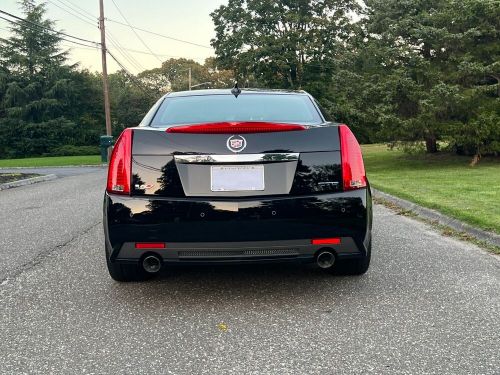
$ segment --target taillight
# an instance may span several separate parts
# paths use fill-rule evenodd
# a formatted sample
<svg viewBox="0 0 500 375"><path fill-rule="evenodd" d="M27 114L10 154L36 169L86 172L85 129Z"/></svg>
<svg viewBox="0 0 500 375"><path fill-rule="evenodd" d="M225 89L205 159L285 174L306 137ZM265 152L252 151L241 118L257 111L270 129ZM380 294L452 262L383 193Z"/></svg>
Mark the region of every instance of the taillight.
<svg viewBox="0 0 500 375"><path fill-rule="evenodd" d="M363 160L360 146L351 130L345 125L340 125L339 130L341 149L341 157L343 181L343 186L344 190L351 190L366 187L367 182Z"/></svg>
<svg viewBox="0 0 500 375"><path fill-rule="evenodd" d="M313 239L311 240L311 244L316 245L336 245L341 244L341 238L337 237L333 237L335 238L321 238Z"/></svg>
<svg viewBox="0 0 500 375"><path fill-rule="evenodd" d="M131 156L132 148L133 130L127 127L121 134L117 140L113 149L109 163L108 171L107 188L107 193L124 194L130 194L131 168Z"/></svg>
<svg viewBox="0 0 500 375"><path fill-rule="evenodd" d="M301 125L266 122L218 122L216 123L210 123L190 125L176 126L171 127L166 130L169 133L180 133L203 134L232 134L239 133L237 134L258 133L274 132L297 131L306 130L308 127Z"/></svg>
<svg viewBox="0 0 500 375"><path fill-rule="evenodd" d="M166 248L166 247L165 243L157 242L151 242L147 243L141 242L137 242L139 243L135 243L135 248L138 249L162 249Z"/></svg>

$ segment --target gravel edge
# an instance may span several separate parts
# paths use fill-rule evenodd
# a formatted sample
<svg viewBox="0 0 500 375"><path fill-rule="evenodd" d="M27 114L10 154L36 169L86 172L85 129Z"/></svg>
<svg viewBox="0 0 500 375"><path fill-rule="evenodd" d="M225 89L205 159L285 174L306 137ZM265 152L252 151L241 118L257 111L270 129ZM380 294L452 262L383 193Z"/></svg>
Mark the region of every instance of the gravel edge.
<svg viewBox="0 0 500 375"><path fill-rule="evenodd" d="M402 208L413 212L419 216L446 226L451 228L459 232L464 232L480 240L488 243L492 245L500 247L500 235L477 228L458 220L445 215L435 210L423 207L411 202L372 188L372 192L375 197L385 200Z"/></svg>
<svg viewBox="0 0 500 375"><path fill-rule="evenodd" d="M11 182L0 184L0 191L5 190L12 188L28 185L40 182L48 181L56 179L58 177L54 174L50 174L48 175L44 175L30 178Z"/></svg>

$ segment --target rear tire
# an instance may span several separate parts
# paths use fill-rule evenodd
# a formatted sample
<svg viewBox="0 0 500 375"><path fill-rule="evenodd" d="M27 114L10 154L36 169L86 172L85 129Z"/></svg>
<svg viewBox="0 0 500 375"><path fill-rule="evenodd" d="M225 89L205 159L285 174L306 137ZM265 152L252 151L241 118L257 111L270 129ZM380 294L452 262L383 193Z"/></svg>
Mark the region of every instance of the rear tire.
<svg viewBox="0 0 500 375"><path fill-rule="evenodd" d="M108 255L108 252L105 253L106 261L108 270L110 275L113 280L120 282L132 282L145 281L150 279L154 277L154 274L147 273L140 265L140 263L136 264L123 264L115 262L111 262Z"/></svg>

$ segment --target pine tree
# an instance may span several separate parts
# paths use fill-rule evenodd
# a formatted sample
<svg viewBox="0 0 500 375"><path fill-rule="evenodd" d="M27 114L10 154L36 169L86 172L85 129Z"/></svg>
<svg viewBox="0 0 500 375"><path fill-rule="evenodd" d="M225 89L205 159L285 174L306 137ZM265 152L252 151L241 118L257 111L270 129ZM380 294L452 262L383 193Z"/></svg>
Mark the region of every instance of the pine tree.
<svg viewBox="0 0 500 375"><path fill-rule="evenodd" d="M4 87L1 94L0 113L5 114L0 120L0 152L4 153L3 157L45 154L62 144L72 142L75 124L66 117L77 91L71 77L74 72L73 67L65 65L67 53L59 48L61 39L54 30L54 23L45 18L45 7L43 3L38 5L32 0L24 0L20 3L25 17L24 21L13 22L11 28L11 37L0 40L0 62L1 66L0 85Z"/></svg>

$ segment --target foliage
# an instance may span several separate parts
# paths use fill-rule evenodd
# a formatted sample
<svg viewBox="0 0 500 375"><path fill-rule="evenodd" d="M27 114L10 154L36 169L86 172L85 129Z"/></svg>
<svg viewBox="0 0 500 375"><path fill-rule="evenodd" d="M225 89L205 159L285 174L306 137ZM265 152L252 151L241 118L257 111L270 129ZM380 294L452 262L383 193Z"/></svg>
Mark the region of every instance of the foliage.
<svg viewBox="0 0 500 375"><path fill-rule="evenodd" d="M207 59L203 65L185 58L165 60L160 67L144 71L135 76L119 71L109 76L113 132L116 137L123 128L138 124L151 105L165 92L189 89L188 74L190 69L194 88L229 88L236 79L244 86L307 90L318 99L323 108L332 114L336 121L348 123L361 142L386 142L410 152L424 150L435 153L440 147L460 154L481 156L500 153L500 0L365 0L363 4L357 0L230 0L212 12L216 36L212 41L217 57ZM76 152L86 146L96 147L100 135L105 132L102 93L102 76L68 64L53 22L45 18L45 6L32 0L21 0L20 5L28 22L12 23L10 38L0 39L0 158L8 158Z"/></svg>
<svg viewBox="0 0 500 375"><path fill-rule="evenodd" d="M362 145L363 153L367 175L372 186L383 191L411 201L423 206L438 210L450 216L478 227L500 233L500 165L498 157L484 157L476 167L472 168L467 166L469 158L451 153L408 155L398 150L389 151L384 144ZM477 183L487 180L487 184Z"/></svg>
<svg viewBox="0 0 500 375"><path fill-rule="evenodd" d="M233 71L240 81L247 81L251 84L277 88L303 88L313 94L338 121L348 123L362 142L388 141L395 145L403 145L406 150L425 148L429 152L436 152L441 140L456 151L469 154L496 153L500 151L498 128L500 121L500 1L493 0L366 0L360 11L356 2L339 0L312 1L231 0L212 13L217 37L212 42L220 65ZM362 17L356 23L349 17L352 12L359 12Z"/></svg>
<svg viewBox="0 0 500 375"><path fill-rule="evenodd" d="M348 14L359 9L355 0L301 0L297 1L283 0L279 1L265 0L229 0L228 5L222 5L211 14L215 25L216 38L211 41L216 51L217 60L223 68L231 69L239 80L251 85L262 84L269 87L299 89L305 86L306 82L323 78L329 81L330 72L337 56L343 52L343 43L354 29Z"/></svg>
<svg viewBox="0 0 500 375"><path fill-rule="evenodd" d="M79 156L92 155L96 155L100 154L100 150L99 146L83 146L63 145L52 150L50 154L56 156Z"/></svg>
<svg viewBox="0 0 500 375"><path fill-rule="evenodd" d="M99 125L92 114L97 112L95 97L96 89L88 79L89 74L85 72L77 72L74 67L65 65L67 53L59 49L60 37L53 32L53 22L44 18L45 9L44 4L36 5L33 0L23 0L21 4L27 20L32 23L12 24L11 29L12 37L0 40L0 59L1 63L0 76L0 146L0 157L19 157L29 155L38 155L50 153L52 149L64 144L76 144L90 142L89 132L99 134ZM81 118L82 112L86 114L86 118ZM33 24L43 25L43 29Z"/></svg>
<svg viewBox="0 0 500 375"><path fill-rule="evenodd" d="M60 38L54 30L54 22L45 18L45 4L36 5L34 0L22 0L21 5L27 21L12 24L10 38L0 40L0 158L14 158L38 155L82 155L96 153L100 135L105 133L103 109L102 84L102 75L78 69L78 66L69 66L66 62L67 53L60 48ZM160 68L143 72L136 77L122 71L109 75L109 79L113 133L116 137L124 128L137 125L155 101L167 91L188 89L188 68L192 68L192 85L210 81L210 87L228 87L233 80L231 72L218 69L212 57L203 65L187 59L171 59L164 62Z"/></svg>
<svg viewBox="0 0 500 375"><path fill-rule="evenodd" d="M165 93L171 91L181 91L189 89L189 71L191 68L191 85L201 88L228 88L234 80L231 72L224 70L219 70L215 62L214 58L208 58L203 65L196 62L194 60L182 58L176 59L172 58L162 63L161 67L141 72L138 77L148 88L161 93Z"/></svg>

